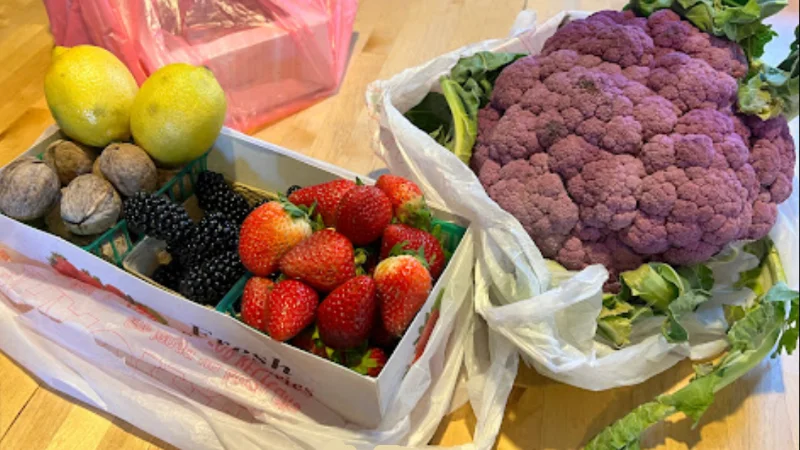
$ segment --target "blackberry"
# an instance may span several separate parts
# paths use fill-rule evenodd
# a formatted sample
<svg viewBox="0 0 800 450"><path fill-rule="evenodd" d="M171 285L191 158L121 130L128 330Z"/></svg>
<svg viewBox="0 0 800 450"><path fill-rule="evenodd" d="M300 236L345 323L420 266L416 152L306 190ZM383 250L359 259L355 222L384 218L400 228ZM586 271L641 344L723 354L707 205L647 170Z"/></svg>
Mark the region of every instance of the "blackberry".
<svg viewBox="0 0 800 450"><path fill-rule="evenodd" d="M221 174L209 171L206 171L199 174L195 191L200 207L207 212L220 212L238 225L240 225L252 210L247 201L243 196L233 190L226 182Z"/></svg>
<svg viewBox="0 0 800 450"><path fill-rule="evenodd" d="M168 246L168 252L179 259L183 264L188 266L200 261L216 256L229 250L236 250L238 246L238 226L230 220L221 212L212 212L207 214L196 227L194 233L184 241Z"/></svg>
<svg viewBox="0 0 800 450"><path fill-rule="evenodd" d="M166 265L159 266L152 275L151 279L162 286L177 292L180 287L180 282L183 277L184 271L184 267L176 260L174 260Z"/></svg>
<svg viewBox="0 0 800 450"><path fill-rule="evenodd" d="M205 305L214 305L222 299L245 273L245 270L236 251L232 250L213 258L201 262L188 270L180 284L180 293L192 301Z"/></svg>
<svg viewBox="0 0 800 450"><path fill-rule="evenodd" d="M193 233L195 226L185 209L180 205L176 204L166 197L140 192L128 199L125 205L125 218L133 231L150 236L168 243L181 242Z"/></svg>
<svg viewBox="0 0 800 450"><path fill-rule="evenodd" d="M294 193L302 189L302 187L297 185L292 185L287 191L286 195L287 197L292 195Z"/></svg>

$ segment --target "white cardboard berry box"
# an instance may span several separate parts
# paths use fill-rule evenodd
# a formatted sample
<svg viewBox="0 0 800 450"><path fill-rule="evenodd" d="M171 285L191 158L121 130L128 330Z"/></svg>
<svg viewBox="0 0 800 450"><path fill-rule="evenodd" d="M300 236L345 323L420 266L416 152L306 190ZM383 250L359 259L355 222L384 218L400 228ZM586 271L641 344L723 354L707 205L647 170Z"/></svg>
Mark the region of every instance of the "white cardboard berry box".
<svg viewBox="0 0 800 450"><path fill-rule="evenodd" d="M458 224L468 230L428 300L409 328L378 378L369 378L316 356L276 341L227 315L194 303L156 287L58 237L14 220L0 214L0 246L43 265L53 265L54 261L67 261L85 276L86 281L119 293L127 306L182 332L194 343L200 342L216 357L238 368L262 382L273 386L277 382L285 389L298 392L315 400L356 424L372 428L379 423L413 360L416 342L439 293L452 280L472 279L473 259L472 231L464 220L434 208L436 218ZM308 186L340 178L356 179L357 174L224 128L208 158L208 168L222 173L229 179L267 191L282 192L292 185ZM56 127L49 129L23 156L34 156L42 153L48 144L63 137ZM470 290L458 289L468 295ZM361 177L366 184L372 181Z"/></svg>

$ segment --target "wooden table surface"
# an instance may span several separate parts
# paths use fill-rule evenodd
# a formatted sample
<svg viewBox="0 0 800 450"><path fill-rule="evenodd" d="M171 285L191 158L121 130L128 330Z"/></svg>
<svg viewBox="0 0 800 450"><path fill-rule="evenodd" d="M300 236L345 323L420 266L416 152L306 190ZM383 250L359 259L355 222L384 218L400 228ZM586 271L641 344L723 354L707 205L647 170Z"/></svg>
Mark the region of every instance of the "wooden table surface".
<svg viewBox="0 0 800 450"><path fill-rule="evenodd" d="M467 43L505 35L519 12L525 5L525 0L362 0L355 27L358 36L346 79L338 95L256 133L258 137L364 174L383 166L370 150L367 113L363 101L365 88L370 81L384 78ZM770 360L721 393L697 430L692 430L688 420L678 420L654 427L647 435L644 447L676 449L797 449L800 444L798 433L798 357ZM510 397L498 449L575 449L604 427L646 400L686 382L691 373L691 364L685 363L639 386L595 394L550 381L524 368ZM172 448L167 444L107 414L79 404L45 386L0 352L0 450L76 449L129 449ZM43 96L43 78L53 45L42 0L0 0L0 167L26 149L52 121ZM469 442L476 422L468 405L445 418L433 442L447 446ZM571 2L531 3L543 20L564 8L592 10L621 7L625 1L576 0ZM793 0L786 24L778 31L790 34L797 21L797 0Z"/></svg>

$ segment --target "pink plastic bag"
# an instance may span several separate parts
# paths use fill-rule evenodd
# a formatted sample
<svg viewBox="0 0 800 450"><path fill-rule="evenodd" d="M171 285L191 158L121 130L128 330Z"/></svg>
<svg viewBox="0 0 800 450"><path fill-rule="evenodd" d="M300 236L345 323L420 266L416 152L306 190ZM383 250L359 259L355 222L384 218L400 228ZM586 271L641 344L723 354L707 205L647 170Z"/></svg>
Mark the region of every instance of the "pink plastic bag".
<svg viewBox="0 0 800 450"><path fill-rule="evenodd" d="M348 59L353 24L358 5L358 0L295 0L289 1L263 0L44 0L56 44L68 47L84 44L99 45L111 51L127 65L140 84L159 67L176 62L204 65L214 72L228 97L228 114L226 125L246 132L294 113L335 92L341 82Z"/></svg>

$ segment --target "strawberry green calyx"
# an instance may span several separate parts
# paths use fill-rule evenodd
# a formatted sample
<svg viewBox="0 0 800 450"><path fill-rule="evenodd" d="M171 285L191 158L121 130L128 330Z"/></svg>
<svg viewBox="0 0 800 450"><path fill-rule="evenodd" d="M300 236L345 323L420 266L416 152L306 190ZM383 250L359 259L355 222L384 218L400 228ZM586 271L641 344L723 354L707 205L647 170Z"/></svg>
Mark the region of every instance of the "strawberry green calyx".
<svg viewBox="0 0 800 450"><path fill-rule="evenodd" d="M400 207L397 212L397 217L399 222L425 231L430 231L432 228L432 224L433 218L432 213L423 197L419 197L418 199L407 202Z"/></svg>
<svg viewBox="0 0 800 450"><path fill-rule="evenodd" d="M308 220L310 216L313 212L314 206L308 210L304 209L306 208L299 207L290 202L283 196L279 201L284 210L293 218L302 218Z"/></svg>
<svg viewBox="0 0 800 450"><path fill-rule="evenodd" d="M373 377L377 377L387 362L388 358L385 352L379 348L369 348L365 345L357 349L349 350L341 352L334 352L333 360L348 367L352 370L363 375Z"/></svg>
<svg viewBox="0 0 800 450"><path fill-rule="evenodd" d="M390 257L405 256L412 256L422 264L426 269L430 269L431 265L435 264L435 256L432 256L430 261L426 260L425 247L423 246L415 250L405 248L411 244L407 241L403 241L392 248L389 255Z"/></svg>

